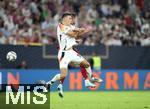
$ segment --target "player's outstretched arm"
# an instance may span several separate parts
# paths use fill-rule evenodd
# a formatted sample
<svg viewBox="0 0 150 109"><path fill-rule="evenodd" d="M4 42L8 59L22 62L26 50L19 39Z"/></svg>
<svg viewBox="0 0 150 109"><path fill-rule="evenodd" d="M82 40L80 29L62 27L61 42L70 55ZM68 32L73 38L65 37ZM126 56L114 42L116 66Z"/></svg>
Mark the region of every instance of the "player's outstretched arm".
<svg viewBox="0 0 150 109"><path fill-rule="evenodd" d="M80 37L84 34L88 33L90 30L89 28L85 29L87 28L76 28L72 30L67 32L66 34L70 36L71 37L79 38Z"/></svg>
<svg viewBox="0 0 150 109"><path fill-rule="evenodd" d="M85 28L76 28L72 31L77 32L81 32L85 31Z"/></svg>
<svg viewBox="0 0 150 109"><path fill-rule="evenodd" d="M91 28L82 28L81 32L80 30L77 37L77 38L81 38L84 34L89 33L91 30Z"/></svg>
<svg viewBox="0 0 150 109"><path fill-rule="evenodd" d="M77 31L72 30L70 31L69 31L66 33L68 36L77 38L79 34L79 32Z"/></svg>

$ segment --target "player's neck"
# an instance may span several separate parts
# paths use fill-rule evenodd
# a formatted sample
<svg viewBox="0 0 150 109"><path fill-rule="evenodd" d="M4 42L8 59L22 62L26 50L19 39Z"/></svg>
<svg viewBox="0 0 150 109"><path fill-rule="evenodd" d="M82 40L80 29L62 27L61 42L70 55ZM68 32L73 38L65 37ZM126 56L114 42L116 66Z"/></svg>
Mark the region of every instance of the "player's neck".
<svg viewBox="0 0 150 109"><path fill-rule="evenodd" d="M65 22L61 22L62 25L68 26L71 25Z"/></svg>

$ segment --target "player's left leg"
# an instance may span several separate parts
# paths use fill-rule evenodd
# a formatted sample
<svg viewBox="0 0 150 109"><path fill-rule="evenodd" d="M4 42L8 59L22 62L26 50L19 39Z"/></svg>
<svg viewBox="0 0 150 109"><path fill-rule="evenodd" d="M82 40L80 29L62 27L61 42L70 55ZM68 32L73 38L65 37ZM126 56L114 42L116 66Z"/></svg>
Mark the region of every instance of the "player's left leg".
<svg viewBox="0 0 150 109"><path fill-rule="evenodd" d="M72 56L71 54L71 62L73 62L80 65L81 66L83 65L81 64L85 59L77 52L73 50L71 52ZM87 72L82 72L83 76L85 79L85 86L88 87L95 87L96 85L90 81L86 73ZM85 66L84 63L83 66Z"/></svg>
<svg viewBox="0 0 150 109"><path fill-rule="evenodd" d="M80 66L84 66L85 67L81 69L85 69L86 71L91 82L99 82L99 83L103 81L102 79L94 77L92 73L91 67L88 61L87 60L83 60L80 65ZM86 72L83 70L81 71L83 71Z"/></svg>
<svg viewBox="0 0 150 109"><path fill-rule="evenodd" d="M82 74L86 81L87 76L87 74L91 82L102 82L103 80L99 78L94 77L92 74L91 66L90 65L88 61L81 56L76 48L73 48L74 52L79 56L76 58L76 61L77 59L80 64L80 69Z"/></svg>
<svg viewBox="0 0 150 109"><path fill-rule="evenodd" d="M80 66L80 70L82 75L85 80L88 79L87 73L85 67L81 65ZM73 50L78 54L80 54L78 50L77 49L73 47ZM82 63L82 60L81 61ZM80 63L79 62L79 64L80 64Z"/></svg>

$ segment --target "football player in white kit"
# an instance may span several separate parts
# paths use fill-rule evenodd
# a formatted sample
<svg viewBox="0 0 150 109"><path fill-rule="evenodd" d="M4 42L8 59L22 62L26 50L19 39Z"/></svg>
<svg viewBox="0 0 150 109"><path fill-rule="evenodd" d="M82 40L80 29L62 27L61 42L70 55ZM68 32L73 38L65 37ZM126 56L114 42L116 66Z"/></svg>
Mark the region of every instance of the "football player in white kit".
<svg viewBox="0 0 150 109"><path fill-rule="evenodd" d="M71 25L73 20L73 18L72 13L64 13L62 16L61 22L58 24L57 31L57 36L59 44L58 58L59 62L60 74L56 74L49 82L47 82L46 86L47 88L51 86L55 81L60 81L60 83L57 88L59 93L59 96L62 97L63 97L63 81L66 76L67 76L68 70L68 66L70 62L74 62L80 64L80 66L84 66L88 74L89 79L90 78L92 77L92 73L90 65L87 61L87 60L83 58L80 54L75 51L74 52L73 46L76 45L77 45L76 38L82 37L81 35L90 30L83 28L76 28L76 27ZM88 87L94 87L97 85L93 84L88 78L86 79L85 80L85 86Z"/></svg>

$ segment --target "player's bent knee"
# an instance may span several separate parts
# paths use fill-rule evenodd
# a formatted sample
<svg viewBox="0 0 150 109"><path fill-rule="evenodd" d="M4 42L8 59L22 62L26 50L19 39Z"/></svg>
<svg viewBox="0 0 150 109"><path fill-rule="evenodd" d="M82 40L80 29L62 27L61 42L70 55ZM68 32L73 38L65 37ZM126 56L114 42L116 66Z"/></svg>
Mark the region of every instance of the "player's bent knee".
<svg viewBox="0 0 150 109"><path fill-rule="evenodd" d="M60 75L60 77L61 79L66 77L67 76L67 72L65 75L64 73Z"/></svg>
<svg viewBox="0 0 150 109"><path fill-rule="evenodd" d="M91 65L87 64L83 67L87 68Z"/></svg>
<svg viewBox="0 0 150 109"><path fill-rule="evenodd" d="M60 79L62 79L66 77L67 76L60 76Z"/></svg>
<svg viewBox="0 0 150 109"><path fill-rule="evenodd" d="M82 62L81 62L80 66L84 66L86 68L90 66L90 64L85 60Z"/></svg>

